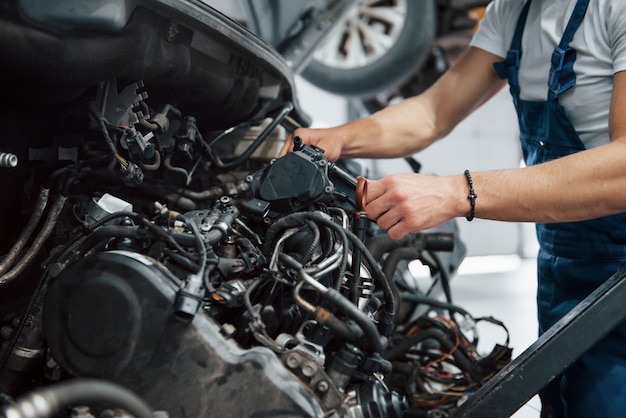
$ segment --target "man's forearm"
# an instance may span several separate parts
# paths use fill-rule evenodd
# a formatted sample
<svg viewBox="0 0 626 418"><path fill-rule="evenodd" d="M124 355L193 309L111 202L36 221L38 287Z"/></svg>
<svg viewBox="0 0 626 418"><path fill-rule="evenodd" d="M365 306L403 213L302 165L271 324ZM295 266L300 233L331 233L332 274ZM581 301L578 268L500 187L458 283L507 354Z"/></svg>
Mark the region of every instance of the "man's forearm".
<svg viewBox="0 0 626 418"><path fill-rule="evenodd" d="M427 104L419 97L414 97L390 107L383 109L372 115L363 119L356 120L339 128L343 130L341 135L345 137L342 155L346 157L379 158L395 158L410 155L420 151L431 144L442 136L442 132L437 131L433 120L434 116L429 110Z"/></svg>
<svg viewBox="0 0 626 418"><path fill-rule="evenodd" d="M490 171L472 174L477 194L476 215L481 218L505 221L530 222L559 222L584 220L626 211L626 143L613 142L607 145L575 154L545 163L519 169Z"/></svg>

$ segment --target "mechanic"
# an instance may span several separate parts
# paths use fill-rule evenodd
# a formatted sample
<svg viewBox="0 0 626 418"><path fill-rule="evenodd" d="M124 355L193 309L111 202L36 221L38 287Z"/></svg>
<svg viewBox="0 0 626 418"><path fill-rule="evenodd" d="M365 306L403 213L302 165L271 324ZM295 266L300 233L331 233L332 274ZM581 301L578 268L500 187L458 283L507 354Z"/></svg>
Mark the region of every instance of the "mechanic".
<svg viewBox="0 0 626 418"><path fill-rule="evenodd" d="M536 223L540 249L538 256L538 309L541 334L621 267L626 260L626 81L626 1L615 0L493 0L466 52L428 91L360 119L329 129L297 129L293 134L324 149L330 161L343 157L391 158L414 154L449 133L458 123L508 83L518 115L521 145L526 164L523 168L466 173L450 176L435 176L411 173L392 175L368 182L366 213L394 239L461 217ZM622 325L581 357L542 393L543 409L553 417L623 417L626 406L626 323ZM290 137L281 153L288 152L292 145Z"/></svg>

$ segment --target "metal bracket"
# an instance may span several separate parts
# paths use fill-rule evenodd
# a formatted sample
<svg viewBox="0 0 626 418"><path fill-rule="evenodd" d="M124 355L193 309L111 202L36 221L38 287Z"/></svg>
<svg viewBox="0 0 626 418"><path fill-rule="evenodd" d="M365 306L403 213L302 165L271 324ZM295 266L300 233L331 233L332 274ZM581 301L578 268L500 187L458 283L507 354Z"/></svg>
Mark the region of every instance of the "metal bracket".
<svg viewBox="0 0 626 418"><path fill-rule="evenodd" d="M450 418L504 418L509 417L590 348L626 319L626 279L626 266L624 266L548 330L533 344L491 379L452 414Z"/></svg>
<svg viewBox="0 0 626 418"><path fill-rule="evenodd" d="M126 86L119 92L116 79L111 79L104 82L100 83L98 87L97 104L101 113L112 126L126 126L130 127L149 116L139 110L135 110L139 105L140 101L147 99L147 94L143 89L144 85L142 80L130 84Z"/></svg>
<svg viewBox="0 0 626 418"><path fill-rule="evenodd" d="M334 6L323 13L294 39L282 53L283 56L295 74L302 72L312 58L313 52L333 31L335 27L344 23L345 19L354 8L358 7L359 0L346 0L337 2Z"/></svg>

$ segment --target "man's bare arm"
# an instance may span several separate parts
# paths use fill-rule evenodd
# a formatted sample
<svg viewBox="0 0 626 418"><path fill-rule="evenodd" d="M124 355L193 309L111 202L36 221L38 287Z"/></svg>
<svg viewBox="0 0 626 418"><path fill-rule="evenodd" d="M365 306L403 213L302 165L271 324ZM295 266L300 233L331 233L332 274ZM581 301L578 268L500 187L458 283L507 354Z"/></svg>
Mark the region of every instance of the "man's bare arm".
<svg viewBox="0 0 626 418"><path fill-rule="evenodd" d="M481 191L480 198L477 202L477 215L483 218L516 221L546 222L583 220L626 211L626 71L615 74L609 124L610 144L584 151L542 164L517 170L508 170L479 173L474 174L474 182Z"/></svg>
<svg viewBox="0 0 626 418"><path fill-rule="evenodd" d="M352 157L389 158L409 155L425 148L448 133L466 116L501 88L505 83L498 78L491 64L502 59L477 48L470 47L463 57L432 86L422 94L381 110L371 116L353 121L337 127L322 129L297 129L295 135L301 136L305 143L312 143L326 150L327 157L331 160L336 160L339 156ZM293 146L289 140L282 151L283 155Z"/></svg>

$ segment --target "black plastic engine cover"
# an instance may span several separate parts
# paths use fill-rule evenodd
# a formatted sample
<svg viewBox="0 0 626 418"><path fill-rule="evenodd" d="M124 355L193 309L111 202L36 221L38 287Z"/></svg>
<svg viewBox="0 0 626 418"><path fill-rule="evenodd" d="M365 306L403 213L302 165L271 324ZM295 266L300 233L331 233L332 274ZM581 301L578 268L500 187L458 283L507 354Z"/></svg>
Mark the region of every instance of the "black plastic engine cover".
<svg viewBox="0 0 626 418"><path fill-rule="evenodd" d="M167 411L170 417L316 417L324 414L315 399L282 365L274 353L262 347L244 350L222 336L216 323L205 314L199 313L190 324L176 319L173 307L176 288L164 268L151 258L129 252L98 253L83 259L65 270L50 282L44 305L44 331L52 353L61 366L77 377L99 377L119 383L143 397L154 409Z"/></svg>
<svg viewBox="0 0 626 418"><path fill-rule="evenodd" d="M251 188L257 198L270 202L273 209L289 212L299 211L308 204L324 200L331 196L335 188L328 176L328 160L323 156L324 151L319 148L312 146L303 145L299 150L290 153L274 161L269 166L253 175L251 184Z"/></svg>

